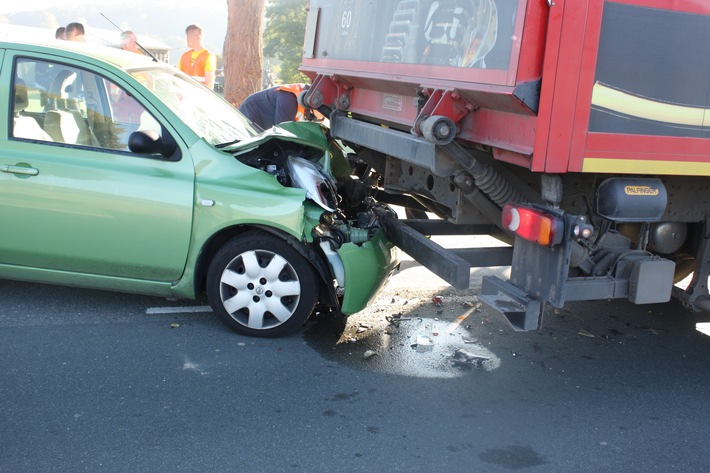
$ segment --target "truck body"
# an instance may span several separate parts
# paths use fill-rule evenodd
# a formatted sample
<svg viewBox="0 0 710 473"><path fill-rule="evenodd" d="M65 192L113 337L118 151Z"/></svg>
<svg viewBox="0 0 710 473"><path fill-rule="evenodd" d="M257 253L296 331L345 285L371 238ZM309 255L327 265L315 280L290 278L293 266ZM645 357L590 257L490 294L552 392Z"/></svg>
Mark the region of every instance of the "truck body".
<svg viewBox="0 0 710 473"><path fill-rule="evenodd" d="M538 328L545 304L562 307L567 301L624 298L638 304L667 302L673 293L695 312L708 307L708 290L710 187L706 178L710 173L710 6L706 0L553 0L404 0L388 2L369 0L310 0L301 70L311 78L312 85L301 101L329 116L332 135L354 148L363 178L378 180L378 200L405 205L411 219L389 222L388 234L395 243L455 287L467 287L470 267L511 264L511 279L484 278L481 300L505 315L517 330ZM511 246L463 251L442 249L423 236L439 233L490 234ZM675 288L674 283L693 272L695 277L686 289ZM423 220L426 211L440 219Z"/></svg>

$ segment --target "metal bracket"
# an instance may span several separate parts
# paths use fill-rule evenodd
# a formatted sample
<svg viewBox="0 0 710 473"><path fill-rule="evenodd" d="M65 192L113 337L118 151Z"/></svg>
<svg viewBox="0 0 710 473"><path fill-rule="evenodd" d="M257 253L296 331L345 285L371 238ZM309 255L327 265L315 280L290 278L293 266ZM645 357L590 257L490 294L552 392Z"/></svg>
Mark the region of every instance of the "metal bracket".
<svg viewBox="0 0 710 473"><path fill-rule="evenodd" d="M454 129L450 130L445 130L445 140L438 136L437 130L441 128L455 127L460 120L469 113L475 110L475 107L466 101L455 91L433 90L428 93L429 98L420 111L414 122L413 131L417 136L423 136L438 144L448 144L458 132ZM433 135L437 138L434 140L430 139Z"/></svg>
<svg viewBox="0 0 710 473"><path fill-rule="evenodd" d="M710 273L710 236L708 236L708 230L710 230L710 222L706 219L702 231L702 240L699 246L696 256L696 265L691 282L685 290L675 287L673 289L674 296L681 300L684 306L697 312L704 311L710 311L710 294L708 288L708 277Z"/></svg>
<svg viewBox="0 0 710 473"><path fill-rule="evenodd" d="M515 331L524 331L535 330L540 327L545 302L531 298L523 291L509 283L494 276L484 276L482 283L481 295L479 296L479 300L503 315L508 321Z"/></svg>
<svg viewBox="0 0 710 473"><path fill-rule="evenodd" d="M330 76L318 75L314 80L311 86L303 97L303 102L308 108L317 109L324 105L331 107L335 106L339 110L345 111L350 105L350 100L349 96L351 87L339 79L335 76Z"/></svg>

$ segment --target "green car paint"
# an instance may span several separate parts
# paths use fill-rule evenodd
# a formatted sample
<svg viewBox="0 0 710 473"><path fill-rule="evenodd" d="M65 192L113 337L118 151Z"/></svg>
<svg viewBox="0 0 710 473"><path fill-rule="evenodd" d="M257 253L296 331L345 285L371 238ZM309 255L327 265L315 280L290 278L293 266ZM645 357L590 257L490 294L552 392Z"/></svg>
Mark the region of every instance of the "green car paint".
<svg viewBox="0 0 710 473"><path fill-rule="evenodd" d="M0 42L0 92L0 117L10 117L16 77L37 78L39 65L49 63L81 70L129 92L162 127L160 133L175 140L172 156L139 156L130 152L12 137L12 124L0 118L0 184L3 190L0 219L13 225L5 225L0 245L0 277L13 279L163 296L195 298L204 285L205 269L218 244L246 229L268 229L270 233L310 246L332 273L324 276L335 281L337 270L319 250L315 228L323 226L329 212L308 198L304 189L284 184L283 177L248 163L275 142L281 147L308 147L309 158L328 179L347 179L350 165L341 146L328 138L326 128L315 122L289 122L263 132L256 131L241 117L223 129L205 129L200 113L224 109L224 117L237 117L239 112L226 110L224 101L209 94L205 100L216 107L203 109L200 101L191 107L169 102L177 100L155 83L146 88L142 71L158 70L163 76L185 82L173 68L133 55L95 46L58 43L28 45ZM365 241L343 243L335 251L344 271L344 284L337 288L343 314L359 312L378 292L398 263L395 248L380 230L356 230L370 235ZM46 111L40 102L45 94L34 88L30 94L33 104L23 113L43 123ZM232 127L242 130L238 140L233 141ZM348 231L355 221L338 222ZM335 292L330 280L324 284Z"/></svg>
<svg viewBox="0 0 710 473"><path fill-rule="evenodd" d="M351 315L364 309L377 295L383 288L391 275L397 268L399 264L399 256L397 248L386 238L382 230L377 230L374 236L368 241L361 244L345 243L336 251L340 257L343 265L345 276L345 282L343 298L340 310L345 315ZM307 201L306 206L306 229L310 229L306 234L312 233L312 229L316 227L323 212L320 208ZM314 241L311 236L308 241Z"/></svg>
<svg viewBox="0 0 710 473"><path fill-rule="evenodd" d="M74 273L101 274L106 276L170 282L180 277L184 267L184 256L188 251L193 208L193 193L194 171L189 159L169 163L153 160L122 160L94 150L56 147L52 156L40 152L47 146L32 143L24 146L24 151L38 150L36 154L24 156L40 173L31 179L12 178L2 180L4 199L24 204L15 206L3 205L0 214L5 221L12 221L14 225L6 227L2 245L4 264L62 270ZM14 159L21 159L25 152L10 152ZM42 222L42 231L38 231L38 222Z"/></svg>
<svg viewBox="0 0 710 473"><path fill-rule="evenodd" d="M386 239L382 230L378 230L373 239L358 246L352 243L345 243L337 252L341 256L345 271L345 292L340 311L347 316L363 310L369 302L376 297L398 265L399 261L396 249L392 243Z"/></svg>

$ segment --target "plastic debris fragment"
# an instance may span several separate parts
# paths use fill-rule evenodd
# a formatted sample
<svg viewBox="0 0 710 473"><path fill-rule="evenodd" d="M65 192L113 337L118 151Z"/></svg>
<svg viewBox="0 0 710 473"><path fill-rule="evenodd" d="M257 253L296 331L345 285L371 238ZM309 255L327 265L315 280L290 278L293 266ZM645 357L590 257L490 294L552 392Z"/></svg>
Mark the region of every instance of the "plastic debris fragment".
<svg viewBox="0 0 710 473"><path fill-rule="evenodd" d="M591 333L584 329L580 329L578 332L578 335L590 338L595 338L595 335Z"/></svg>
<svg viewBox="0 0 710 473"><path fill-rule="evenodd" d="M490 356L485 355L471 352L463 349L459 349L454 352L454 357L460 360L473 363L476 363L480 361L485 361L490 359Z"/></svg>
<svg viewBox="0 0 710 473"><path fill-rule="evenodd" d="M434 342L430 337L426 336L417 336L416 343L411 346L419 352L429 351L433 349Z"/></svg>

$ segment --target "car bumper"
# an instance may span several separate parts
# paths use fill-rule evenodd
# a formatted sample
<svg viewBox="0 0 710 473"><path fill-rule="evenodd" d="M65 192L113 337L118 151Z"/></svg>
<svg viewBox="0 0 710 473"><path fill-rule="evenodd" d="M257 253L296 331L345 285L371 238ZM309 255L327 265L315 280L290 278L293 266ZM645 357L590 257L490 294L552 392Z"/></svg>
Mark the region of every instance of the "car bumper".
<svg viewBox="0 0 710 473"><path fill-rule="evenodd" d="M380 228L371 240L361 245L347 243L341 246L337 251L343 263L345 274L345 291L341 307L341 312L346 315L355 313L365 308L370 301L374 299L384 286L393 272L399 266L399 257L397 248L385 237L384 233Z"/></svg>

